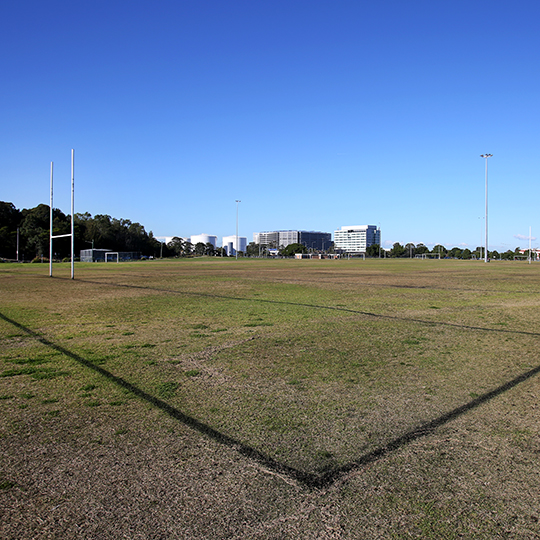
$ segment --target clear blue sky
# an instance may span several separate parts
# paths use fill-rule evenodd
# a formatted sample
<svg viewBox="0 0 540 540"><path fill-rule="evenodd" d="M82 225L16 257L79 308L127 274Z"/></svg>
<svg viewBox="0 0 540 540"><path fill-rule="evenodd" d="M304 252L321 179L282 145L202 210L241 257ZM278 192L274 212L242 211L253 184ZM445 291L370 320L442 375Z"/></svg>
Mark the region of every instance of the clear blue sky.
<svg viewBox="0 0 540 540"><path fill-rule="evenodd" d="M22 209L49 202L49 162L55 163L55 207L70 211L70 149L75 148L76 210L138 221L157 236L207 233L219 236L235 234L236 199L240 199L239 232L251 242L253 232L280 229L302 229L332 232L344 225L380 224L384 245L406 242L476 247L484 238L484 153L494 154L489 160L489 248L507 250L527 245L530 225L533 237L539 236L540 166L538 155L540 144L540 1L413 0L232 0L86 1L0 0L0 198Z"/></svg>

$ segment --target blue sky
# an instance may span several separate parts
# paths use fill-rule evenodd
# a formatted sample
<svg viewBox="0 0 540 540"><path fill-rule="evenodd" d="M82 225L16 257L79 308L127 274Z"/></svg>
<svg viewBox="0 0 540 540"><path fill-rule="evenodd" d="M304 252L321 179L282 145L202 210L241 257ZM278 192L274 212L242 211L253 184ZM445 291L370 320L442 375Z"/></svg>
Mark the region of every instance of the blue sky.
<svg viewBox="0 0 540 540"><path fill-rule="evenodd" d="M253 232L282 229L334 231L344 225L380 225L384 245L406 242L475 247L484 243L484 153L493 153L489 161L489 247L502 250L528 246L529 226L536 246L540 228L537 206L540 199L539 129L540 1L438 1L260 0L60 1L0 0L0 124L0 198L22 209L49 202L49 162L55 166L55 207L70 210L70 150L75 149L76 211L130 219L159 235L235 234L237 198L239 201L239 232L251 241Z"/></svg>

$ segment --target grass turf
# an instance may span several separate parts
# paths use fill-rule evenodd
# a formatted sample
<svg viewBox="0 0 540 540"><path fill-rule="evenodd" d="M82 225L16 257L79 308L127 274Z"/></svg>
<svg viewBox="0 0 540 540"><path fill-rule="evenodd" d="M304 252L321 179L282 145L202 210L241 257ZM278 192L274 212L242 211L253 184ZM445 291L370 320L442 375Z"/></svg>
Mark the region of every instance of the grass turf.
<svg viewBox="0 0 540 540"><path fill-rule="evenodd" d="M1 407L4 411L4 438L19 433L31 418L47 425L86 416L86 411L98 411L98 416L121 419L135 414L133 401L146 403L278 473L311 486L327 486L416 441L492 401L536 375L539 277L536 265L450 261L238 261L204 259L119 265L79 265L75 281L69 280L67 267L57 269L58 278L48 278L40 265L1 266L2 321ZM496 413L489 428L521 450L536 451L534 425L502 428ZM426 501L424 529L441 517ZM433 460L433 449L424 456L428 463Z"/></svg>

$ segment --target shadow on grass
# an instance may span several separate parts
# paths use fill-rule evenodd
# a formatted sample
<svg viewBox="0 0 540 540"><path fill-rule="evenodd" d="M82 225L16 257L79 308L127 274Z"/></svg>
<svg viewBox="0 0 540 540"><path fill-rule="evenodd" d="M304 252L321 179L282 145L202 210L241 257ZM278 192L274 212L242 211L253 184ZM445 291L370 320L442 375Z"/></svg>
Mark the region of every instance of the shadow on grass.
<svg viewBox="0 0 540 540"><path fill-rule="evenodd" d="M160 293L228 300L266 304L294 306L305 307L314 309L336 311L360 315L371 318L400 321L404 321L433 326L443 326L447 327L505 334L524 335L540 337L540 333L527 331L485 327L466 325L455 323L451 323L444 321L437 321L381 314L337 306L332 306L280 300L276 300L246 297L238 297L208 293L195 292L145 286L79 279L78 281L95 285L142 290L146 290Z"/></svg>
<svg viewBox="0 0 540 540"><path fill-rule="evenodd" d="M309 488L322 488L327 487L344 475L376 461L392 452L400 449L409 443L433 433L438 428L500 395L540 373L540 366L535 367L492 390L428 422L422 424L355 460L320 475L302 471L277 461L254 448L237 440L186 414L162 400L137 387L129 382L54 342L1 313L0 318L34 338L42 344L70 358L81 365L99 374L154 406L191 428L255 461L272 470L287 476Z"/></svg>

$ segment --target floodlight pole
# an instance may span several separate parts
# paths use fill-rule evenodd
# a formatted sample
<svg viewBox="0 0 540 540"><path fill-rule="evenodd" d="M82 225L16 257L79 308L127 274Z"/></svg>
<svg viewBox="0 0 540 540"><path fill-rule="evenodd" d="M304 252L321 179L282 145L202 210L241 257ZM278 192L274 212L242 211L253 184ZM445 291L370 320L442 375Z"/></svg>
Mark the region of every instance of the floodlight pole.
<svg viewBox="0 0 540 540"><path fill-rule="evenodd" d="M488 261L488 158L493 156L491 154L483 154L479 157L485 158L485 241L484 258L484 262L487 263Z"/></svg>
<svg viewBox="0 0 540 540"><path fill-rule="evenodd" d="M238 258L238 214L238 206L241 201L240 200L236 200L236 244L235 249L236 247L236 261Z"/></svg>
<svg viewBox="0 0 540 540"><path fill-rule="evenodd" d="M49 276L52 277L53 246L53 163L51 160L50 167L50 231L49 254Z"/></svg>

